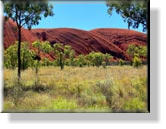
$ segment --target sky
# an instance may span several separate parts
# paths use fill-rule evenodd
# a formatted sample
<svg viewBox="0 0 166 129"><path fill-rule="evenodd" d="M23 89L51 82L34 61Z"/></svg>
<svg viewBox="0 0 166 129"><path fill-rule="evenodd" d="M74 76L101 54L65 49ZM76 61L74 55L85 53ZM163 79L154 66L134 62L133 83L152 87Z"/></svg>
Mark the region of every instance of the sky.
<svg viewBox="0 0 166 129"><path fill-rule="evenodd" d="M112 16L110 16L107 11L109 9L108 8L104 2L102 3L57 3L53 2L50 4L53 4L54 8L53 7L54 16L50 17L50 16L46 18L42 18L38 25L32 27L35 28L74 28L86 30L90 30L98 28L123 28L127 29L128 28L128 24L124 22L121 16L115 12L114 11ZM138 29L134 29L130 28L132 30L134 30L142 32L142 29L141 25Z"/></svg>

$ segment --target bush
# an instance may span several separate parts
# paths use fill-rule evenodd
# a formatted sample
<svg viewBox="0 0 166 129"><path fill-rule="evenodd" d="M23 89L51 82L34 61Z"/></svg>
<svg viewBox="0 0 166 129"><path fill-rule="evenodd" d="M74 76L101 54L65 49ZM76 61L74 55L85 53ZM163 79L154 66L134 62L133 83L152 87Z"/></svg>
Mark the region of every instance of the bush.
<svg viewBox="0 0 166 129"><path fill-rule="evenodd" d="M106 68L106 62L104 60L102 63L103 68Z"/></svg>
<svg viewBox="0 0 166 129"><path fill-rule="evenodd" d="M68 100L62 97L59 97L57 98L51 102L51 104L43 108L44 109L49 110L47 109L51 109L53 111L59 111L57 112L62 111L68 111L66 112L78 109L78 106L76 101L74 100Z"/></svg>
<svg viewBox="0 0 166 129"><path fill-rule="evenodd" d="M49 66L53 64L49 59L45 58L43 60L42 58L41 65L44 66Z"/></svg>
<svg viewBox="0 0 166 129"><path fill-rule="evenodd" d="M139 57L135 56L133 59L133 65L134 67L138 67L142 65L142 61L141 60Z"/></svg>
<svg viewBox="0 0 166 129"><path fill-rule="evenodd" d="M109 106L111 107L112 105L112 98L114 93L113 88L113 84L112 80L103 80L105 81L101 81L97 82L96 86L100 89L101 93L106 97L106 100Z"/></svg>
<svg viewBox="0 0 166 129"><path fill-rule="evenodd" d="M121 66L125 64L125 61L121 59L119 61L119 65Z"/></svg>
<svg viewBox="0 0 166 129"><path fill-rule="evenodd" d="M125 102L124 106L123 104L123 109L128 112L139 112L143 111L144 107L145 107L145 103L141 101L137 98L133 98L133 99L128 100L130 101Z"/></svg>
<svg viewBox="0 0 166 129"><path fill-rule="evenodd" d="M14 45L12 45L5 50L4 55L4 65L5 67L10 69L14 69L18 66L17 53L17 43L18 45L17 41ZM33 62L33 58L34 54L29 48L29 47L28 43L24 42L21 42L21 69L23 70L27 69L27 68L32 66Z"/></svg>

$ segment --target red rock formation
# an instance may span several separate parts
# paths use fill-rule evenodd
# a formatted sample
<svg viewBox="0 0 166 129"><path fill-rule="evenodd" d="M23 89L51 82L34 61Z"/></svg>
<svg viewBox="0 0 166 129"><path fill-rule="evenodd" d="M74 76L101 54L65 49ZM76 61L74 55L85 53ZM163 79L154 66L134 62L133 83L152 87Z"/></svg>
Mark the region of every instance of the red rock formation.
<svg viewBox="0 0 166 129"><path fill-rule="evenodd" d="M31 43L36 40L40 40L44 41L46 40L53 44L58 42L59 43L71 45L72 47L75 51L77 55L82 54L87 54L93 51L99 52L97 51L99 51L103 53L108 53L112 55L115 59L117 58L121 58L127 60L129 60L129 56L126 52L126 50L129 44L146 45L147 43L147 35L139 32L123 29L108 29L110 28L102 29L97 29L89 31L86 31L77 29L67 28L47 29L33 29L29 31L29 30L23 28L22 31L22 41L27 41ZM7 48L17 40L17 28L15 23L10 19L8 21L4 23L4 48Z"/></svg>

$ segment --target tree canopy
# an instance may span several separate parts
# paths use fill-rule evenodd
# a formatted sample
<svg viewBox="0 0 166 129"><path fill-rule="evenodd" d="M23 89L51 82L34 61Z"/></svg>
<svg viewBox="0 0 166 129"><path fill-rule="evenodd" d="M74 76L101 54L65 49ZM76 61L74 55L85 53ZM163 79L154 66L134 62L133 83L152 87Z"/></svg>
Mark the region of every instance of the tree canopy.
<svg viewBox="0 0 166 129"><path fill-rule="evenodd" d="M148 13L147 4L148 0L120 0L122 1L116 0L107 0L108 12L111 16L114 9L117 13L121 15L124 20L124 21L128 23L128 27L130 30L130 27L137 28L141 25L142 25L144 33L147 29L147 17Z"/></svg>
<svg viewBox="0 0 166 129"><path fill-rule="evenodd" d="M39 20L41 20L41 16L44 15L44 17L50 16L54 15L53 14L52 10L53 6L47 3L47 0L33 1L35 0L3 0L4 5L4 9L5 15L7 18L11 18L14 22L15 21L18 27L23 27L23 26L29 29L31 29L32 26L35 25L39 24Z"/></svg>

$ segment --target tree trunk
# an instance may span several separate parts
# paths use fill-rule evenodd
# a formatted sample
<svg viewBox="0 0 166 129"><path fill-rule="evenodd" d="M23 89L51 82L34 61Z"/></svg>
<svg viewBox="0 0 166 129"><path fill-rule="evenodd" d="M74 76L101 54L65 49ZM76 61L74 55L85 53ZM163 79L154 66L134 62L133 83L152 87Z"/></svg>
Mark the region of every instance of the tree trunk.
<svg viewBox="0 0 166 129"><path fill-rule="evenodd" d="M18 80L20 80L21 76L21 27L18 27L18 48L17 52L18 60Z"/></svg>
<svg viewBox="0 0 166 129"><path fill-rule="evenodd" d="M60 62L61 70L65 69L64 68L63 55L64 54L60 53Z"/></svg>

